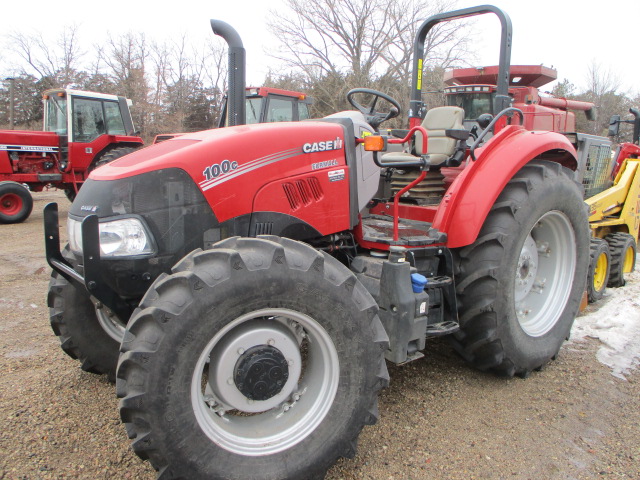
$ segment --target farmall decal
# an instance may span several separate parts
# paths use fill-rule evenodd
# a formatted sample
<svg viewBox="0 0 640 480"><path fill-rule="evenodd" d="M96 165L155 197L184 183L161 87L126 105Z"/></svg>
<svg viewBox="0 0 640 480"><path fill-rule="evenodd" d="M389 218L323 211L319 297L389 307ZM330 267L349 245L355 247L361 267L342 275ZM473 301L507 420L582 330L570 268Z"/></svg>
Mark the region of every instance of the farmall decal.
<svg viewBox="0 0 640 480"><path fill-rule="evenodd" d="M303 152L306 153L322 152L325 151L338 150L342 148L343 143L342 139L338 137L334 140L323 141L311 143L307 143L303 145Z"/></svg>

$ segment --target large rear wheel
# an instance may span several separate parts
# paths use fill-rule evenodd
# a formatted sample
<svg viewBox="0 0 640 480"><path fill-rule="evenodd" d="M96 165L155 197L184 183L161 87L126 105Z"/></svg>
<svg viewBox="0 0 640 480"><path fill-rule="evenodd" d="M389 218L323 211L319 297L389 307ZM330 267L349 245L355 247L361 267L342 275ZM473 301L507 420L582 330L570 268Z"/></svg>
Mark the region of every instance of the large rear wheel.
<svg viewBox="0 0 640 480"><path fill-rule="evenodd" d="M87 170L88 173L97 168L113 161L135 151L137 147L132 147L120 146L103 153L92 161ZM72 202L75 200L76 192L74 188L70 187L65 189L64 190L65 196Z"/></svg>
<svg viewBox="0 0 640 480"><path fill-rule="evenodd" d="M353 456L357 438L364 425L374 423L377 417L377 392L388 380L383 354L387 343L374 300L345 266L307 245L279 237L225 239L210 250L193 252L174 267L172 275L163 275L151 286L125 333L117 374L117 387L122 419L126 424L137 455L150 461L163 478L290 479L321 478L339 456Z"/></svg>
<svg viewBox="0 0 640 480"><path fill-rule="evenodd" d="M457 281L460 315L460 331L455 334L454 345L459 353L474 366L483 370L492 370L500 374L526 376L556 356L564 340L568 337L584 291L589 259L589 239L587 215L579 187L572 179L571 172L552 162L536 161L523 167L507 185L493 206L476 241L471 245L456 251L460 261Z"/></svg>

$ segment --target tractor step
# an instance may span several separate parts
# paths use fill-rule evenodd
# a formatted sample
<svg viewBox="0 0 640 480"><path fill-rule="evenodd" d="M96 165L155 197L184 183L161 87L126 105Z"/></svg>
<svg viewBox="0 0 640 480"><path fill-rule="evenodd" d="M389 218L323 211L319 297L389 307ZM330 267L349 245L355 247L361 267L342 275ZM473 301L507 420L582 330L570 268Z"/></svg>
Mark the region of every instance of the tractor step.
<svg viewBox="0 0 640 480"><path fill-rule="evenodd" d="M455 332L459 330L459 323L452 321L444 321L444 322L433 324L427 325L426 336L442 336L450 334Z"/></svg>
<svg viewBox="0 0 640 480"><path fill-rule="evenodd" d="M449 276L434 276L432 277L428 277L428 281L426 285L425 284L425 289L441 288L452 284L452 278Z"/></svg>
<svg viewBox="0 0 640 480"><path fill-rule="evenodd" d="M431 227L431 223L400 219L398 229L399 237L397 241L394 240L394 226L392 218L374 215L362 219L362 226L363 240L370 242L392 245L420 246L444 243L446 242L446 234Z"/></svg>

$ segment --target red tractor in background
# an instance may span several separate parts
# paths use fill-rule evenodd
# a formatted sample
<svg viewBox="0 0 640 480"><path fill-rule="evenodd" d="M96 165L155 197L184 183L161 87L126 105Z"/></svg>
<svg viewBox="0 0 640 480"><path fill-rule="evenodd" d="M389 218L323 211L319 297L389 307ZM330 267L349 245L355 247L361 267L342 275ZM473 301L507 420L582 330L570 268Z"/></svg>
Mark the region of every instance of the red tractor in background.
<svg viewBox="0 0 640 480"><path fill-rule="evenodd" d="M229 42L230 65L229 128L179 136L136 152L93 171L71 207L67 222L70 244L61 252L56 204L45 207L46 256L53 270L48 296L51 324L66 353L82 362L82 369L115 377L122 419L138 456L150 461L162 478L250 478L283 479L321 478L339 457L353 457L361 428L377 421L377 392L389 382L385 359L398 365L424 356L429 338L448 335L459 354L477 369L525 377L555 358L573 323L585 289L589 259L589 223L579 178L580 156L571 134L526 129L534 112L514 107L509 91L512 29L509 17L495 6L479 6L431 16L419 27L415 41L408 129L396 138L380 135L380 125L401 112L400 102L379 91L355 88L346 96L355 109L304 122L245 125L244 49L237 33L225 23L211 20L212 29ZM502 25L500 58L491 112L472 119L457 105L426 110L421 91L425 38L441 22L482 14L496 14ZM465 166L450 185L445 184L442 169Z"/></svg>
<svg viewBox="0 0 640 480"><path fill-rule="evenodd" d="M246 124L265 123L306 120L310 118L309 106L313 103L313 99L304 93L269 87L247 87L245 91L245 98ZM227 108L228 96L225 95L223 110L219 121L218 128L228 126ZM183 133L158 134L154 140L154 144L185 134Z"/></svg>
<svg viewBox="0 0 640 480"><path fill-rule="evenodd" d="M64 190L69 198L73 199L90 172L98 166L120 157L143 145L143 141L135 132L129 107L130 101L123 97L105 94L67 89L54 89L44 92L44 127L42 132L10 130L0 131L0 223L17 223L26 220L31 213L33 201L29 191L41 191L48 184Z"/></svg>

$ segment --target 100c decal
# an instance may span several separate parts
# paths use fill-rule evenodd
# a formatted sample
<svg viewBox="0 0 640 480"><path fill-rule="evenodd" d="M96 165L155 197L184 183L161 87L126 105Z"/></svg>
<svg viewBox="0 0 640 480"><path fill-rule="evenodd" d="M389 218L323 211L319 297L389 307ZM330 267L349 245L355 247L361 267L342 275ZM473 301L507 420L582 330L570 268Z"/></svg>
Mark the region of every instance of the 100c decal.
<svg viewBox="0 0 640 480"><path fill-rule="evenodd" d="M238 168L238 163L235 161L224 160L219 164L213 164L209 166L203 171L203 175L205 176L206 180L211 180Z"/></svg>

